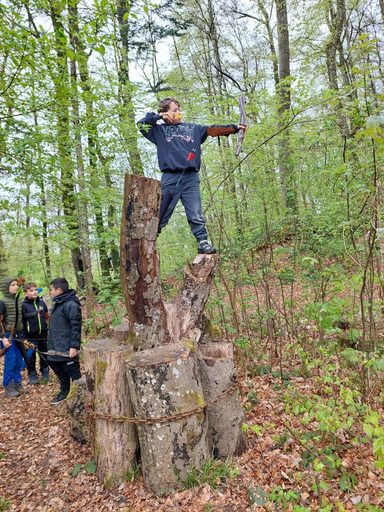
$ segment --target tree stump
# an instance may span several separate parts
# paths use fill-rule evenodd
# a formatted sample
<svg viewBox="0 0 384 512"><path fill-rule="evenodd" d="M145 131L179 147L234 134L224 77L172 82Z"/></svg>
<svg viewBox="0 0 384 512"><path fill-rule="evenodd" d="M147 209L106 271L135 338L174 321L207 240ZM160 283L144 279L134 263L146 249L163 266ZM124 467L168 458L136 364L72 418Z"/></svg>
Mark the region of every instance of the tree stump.
<svg viewBox="0 0 384 512"><path fill-rule="evenodd" d="M121 230L121 282L129 319L130 332L135 338L134 345L142 350L158 346L168 341L167 334L165 308L162 299L162 295L159 262L156 246L159 210L161 195L160 181L150 179L127 174L125 178L125 189Z"/></svg>
<svg viewBox="0 0 384 512"><path fill-rule="evenodd" d="M89 425L90 421L88 413L85 406L87 401L86 379L83 375L81 378L73 382L71 386L70 392L66 400L67 410L70 416L70 435L77 441L82 444L87 443L90 439L90 434Z"/></svg>
<svg viewBox="0 0 384 512"><path fill-rule="evenodd" d="M115 338L121 342L124 343L129 339L130 335L130 330L129 325L128 323L124 323L115 327L114 331L115 335Z"/></svg>
<svg viewBox="0 0 384 512"><path fill-rule="evenodd" d="M164 302L162 294L159 260L156 247L157 232L161 193L159 181L132 175L126 175L123 214L121 229L121 283L128 313L132 345L143 350L163 345L167 343L178 343L194 328L199 326L205 305L207 301L220 260L219 255L197 255L192 264L185 265L183 283L173 303L169 304Z"/></svg>
<svg viewBox="0 0 384 512"><path fill-rule="evenodd" d="M242 454L246 448L246 435L242 428L245 418L245 413L238 399L238 393L237 388L208 408L208 436L209 448L215 458L225 459ZM199 345L198 361L199 373L201 379L205 401L214 399L236 384L236 373L233 361L233 348L231 343L212 343L205 345Z"/></svg>
<svg viewBox="0 0 384 512"><path fill-rule="evenodd" d="M136 417L147 419L172 416L177 413L186 413L204 404L203 393L197 369L197 363L194 351L178 343L140 352L128 361L126 366L129 386ZM206 413L204 410L178 419L170 419L164 422L138 424L144 483L151 492L157 495L170 492L180 487L180 479L186 479L187 473L192 467L199 469L204 459L208 456L207 425ZM179 473L179 479L175 472Z"/></svg>
<svg viewBox="0 0 384 512"><path fill-rule="evenodd" d="M84 346L84 358L88 397L94 413L91 413L90 430L91 445L97 466L97 475L100 482L107 488L116 485L124 480L123 474L132 470L138 448L137 432L134 424L124 421L118 421L114 418L134 416L125 369L125 358L132 356L132 347L127 345L119 345L119 340L107 339L93 341Z"/></svg>

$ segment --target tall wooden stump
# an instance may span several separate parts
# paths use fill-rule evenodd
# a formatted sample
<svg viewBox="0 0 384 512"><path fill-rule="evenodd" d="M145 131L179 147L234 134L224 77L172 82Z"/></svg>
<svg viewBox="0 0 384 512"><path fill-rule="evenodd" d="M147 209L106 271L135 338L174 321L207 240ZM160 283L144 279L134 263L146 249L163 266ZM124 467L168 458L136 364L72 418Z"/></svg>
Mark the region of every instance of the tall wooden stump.
<svg viewBox="0 0 384 512"><path fill-rule="evenodd" d="M132 347L125 345L119 345L118 340L107 339L90 342L84 346L84 358L88 395L94 414L90 427L92 451L96 460L98 480L107 488L119 483L124 480L123 474L131 470L136 458L138 446L137 432L134 424L115 420L122 416L133 417L133 410L125 370L125 361L132 353Z"/></svg>
<svg viewBox="0 0 384 512"><path fill-rule="evenodd" d="M225 459L238 455L244 452L246 448L246 435L242 428L245 418L245 413L238 400L238 391L235 389L208 409L208 419L209 429L208 438L210 450L216 458ZM227 390L236 386L236 373L233 361L233 348L231 343L212 343L207 345L199 345L198 364L200 378L202 383L205 401L213 400Z"/></svg>
<svg viewBox="0 0 384 512"><path fill-rule="evenodd" d="M167 341L166 316L162 296L160 272L156 245L161 191L159 181L127 174L125 178L125 189L121 230L121 283L128 313L130 333L135 337L135 346L146 349L158 346Z"/></svg>
<svg viewBox="0 0 384 512"><path fill-rule="evenodd" d="M202 411L188 415L188 411L204 405L203 393L197 370L197 362L193 350L177 344L173 344L141 352L126 362L127 374L135 415L140 418L153 418L166 417L164 422L138 424L144 482L148 489L155 494L168 493L180 487L180 482L175 472L179 473L181 479L185 479L188 471L193 467L199 469L208 454L207 429L206 412ZM185 416L177 419L166 419L177 413L185 413Z"/></svg>

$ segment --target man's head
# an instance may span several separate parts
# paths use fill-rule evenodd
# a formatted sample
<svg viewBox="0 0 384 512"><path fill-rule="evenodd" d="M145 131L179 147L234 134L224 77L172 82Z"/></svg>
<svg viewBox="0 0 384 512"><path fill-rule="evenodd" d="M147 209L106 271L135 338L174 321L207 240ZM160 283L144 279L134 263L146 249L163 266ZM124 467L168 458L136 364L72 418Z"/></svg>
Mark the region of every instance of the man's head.
<svg viewBox="0 0 384 512"><path fill-rule="evenodd" d="M50 284L50 288L51 296L55 297L65 292L69 289L68 281L64 278L57 278L52 280Z"/></svg>
<svg viewBox="0 0 384 512"><path fill-rule="evenodd" d="M159 114L162 114L162 118L167 122L174 124L180 124L182 120L182 115L180 109L180 105L179 101L172 97L167 97L158 103L158 108Z"/></svg>
<svg viewBox="0 0 384 512"><path fill-rule="evenodd" d="M23 285L23 290L25 294L26 297L33 300L37 298L38 296L38 291L37 286L36 284L32 282L28 282Z"/></svg>

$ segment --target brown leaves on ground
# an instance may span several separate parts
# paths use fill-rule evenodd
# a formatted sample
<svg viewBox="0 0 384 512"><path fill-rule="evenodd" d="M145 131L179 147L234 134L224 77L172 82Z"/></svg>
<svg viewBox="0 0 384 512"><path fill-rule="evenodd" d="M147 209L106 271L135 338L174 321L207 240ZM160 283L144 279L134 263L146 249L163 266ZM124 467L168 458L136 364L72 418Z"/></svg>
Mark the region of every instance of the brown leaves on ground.
<svg viewBox="0 0 384 512"><path fill-rule="evenodd" d="M225 512L275 510L276 503L267 498L274 489L287 497L290 490L296 493L298 500L287 502L285 510L292 510L294 502L311 511L319 510L319 499L313 489L315 474L301 465L303 448L297 441L286 435L283 443L278 443L286 433L290 420L279 407L278 393L273 389L278 379L268 375L242 380L244 403L248 410L248 424L261 426L259 431L249 432L247 453L235 460L242 475L237 479L229 481L221 491L214 491L208 486L178 492L158 499L148 493L141 480L123 483L118 487L106 490L100 485L95 475L86 471L85 466L93 459L89 445L80 445L69 436L69 422L65 402L51 407L50 400L58 393L58 382L54 376L47 385L27 386L31 393L14 399L4 399L0 393L0 505L9 502L9 510L20 512L84 512L107 511L139 512L152 511ZM346 447L339 455L346 470L357 475L358 480L353 490L341 491L338 478L328 478L323 475L329 487L322 491L323 503L334 504L334 510L352 510L360 503L381 507L384 495L383 470L374 467L372 450L369 445L355 446L346 438ZM298 379L293 384L299 392L308 393L312 379ZM260 402L252 405L247 399L249 391L256 391ZM278 510L283 510L280 502Z"/></svg>

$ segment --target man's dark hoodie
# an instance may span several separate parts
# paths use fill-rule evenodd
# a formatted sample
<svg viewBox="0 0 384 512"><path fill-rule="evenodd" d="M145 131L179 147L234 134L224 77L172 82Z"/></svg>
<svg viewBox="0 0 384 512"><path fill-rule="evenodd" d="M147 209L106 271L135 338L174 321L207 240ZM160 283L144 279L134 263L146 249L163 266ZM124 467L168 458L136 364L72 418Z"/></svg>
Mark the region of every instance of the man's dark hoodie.
<svg viewBox="0 0 384 512"><path fill-rule="evenodd" d="M71 347L80 350L82 317L80 303L75 291L76 290L70 289L51 299L55 302L50 313L49 336L48 349L68 353ZM55 355L49 355L47 360L54 361L66 361L71 358Z"/></svg>

